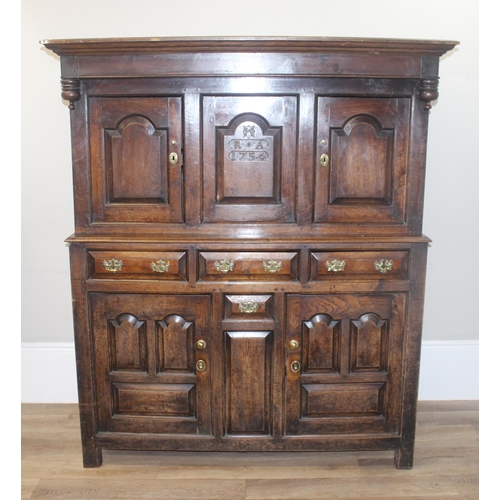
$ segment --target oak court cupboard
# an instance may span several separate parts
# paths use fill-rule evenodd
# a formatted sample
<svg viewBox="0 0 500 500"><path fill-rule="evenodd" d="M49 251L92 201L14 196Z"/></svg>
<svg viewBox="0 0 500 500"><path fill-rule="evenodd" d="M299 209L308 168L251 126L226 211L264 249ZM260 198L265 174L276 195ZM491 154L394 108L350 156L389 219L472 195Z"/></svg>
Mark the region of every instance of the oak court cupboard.
<svg viewBox="0 0 500 500"><path fill-rule="evenodd" d="M83 461L85 467L101 466L103 449L229 451L301 451L394 450L396 468L412 468L428 237L422 235L422 222L427 129L430 105L438 96L438 59L458 43L445 41L341 38L161 38L45 40L41 43L61 57L62 95L70 107L74 188L75 232L69 239Z"/></svg>

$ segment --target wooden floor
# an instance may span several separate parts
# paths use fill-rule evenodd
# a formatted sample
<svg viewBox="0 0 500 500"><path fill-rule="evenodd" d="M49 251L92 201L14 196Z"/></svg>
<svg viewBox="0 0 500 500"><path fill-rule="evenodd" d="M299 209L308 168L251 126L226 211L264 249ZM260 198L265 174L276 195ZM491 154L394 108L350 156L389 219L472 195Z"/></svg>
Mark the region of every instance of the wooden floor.
<svg viewBox="0 0 500 500"><path fill-rule="evenodd" d="M393 465L393 452L319 453L212 453L104 451L103 466L96 469L82 468L79 434L79 423L76 405L24 404L22 410L22 498L106 500L123 499L242 500L298 499L302 500L347 498L351 500L446 500L478 500L478 403L469 401L421 402L419 406L415 465L412 470L396 470Z"/></svg>

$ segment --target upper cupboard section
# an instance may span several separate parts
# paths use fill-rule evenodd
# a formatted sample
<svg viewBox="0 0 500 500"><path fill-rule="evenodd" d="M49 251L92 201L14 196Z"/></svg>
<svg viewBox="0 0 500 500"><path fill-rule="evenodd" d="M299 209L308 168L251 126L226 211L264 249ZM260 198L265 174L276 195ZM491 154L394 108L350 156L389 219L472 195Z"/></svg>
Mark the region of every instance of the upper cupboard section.
<svg viewBox="0 0 500 500"><path fill-rule="evenodd" d="M425 135L411 135L416 121L427 120L422 102L416 100L416 82L388 80L371 89L372 83L359 79L347 95L341 79L322 80L298 79L291 80L263 78L254 94L244 78L240 83L241 92L228 91L236 85L231 79L226 82L228 93L212 94L210 80L198 79L195 84L178 80L89 82L86 106L90 172L87 180L91 218L90 226L126 232L139 227L146 232L176 231L197 226L199 236L214 236L231 226L232 235L246 227L266 235L268 230L285 235L298 225L313 235L316 229L334 234L363 233L418 233L420 221L408 219L408 213L422 214L412 209L421 205L424 162ZM77 204L87 197L78 158L75 162Z"/></svg>

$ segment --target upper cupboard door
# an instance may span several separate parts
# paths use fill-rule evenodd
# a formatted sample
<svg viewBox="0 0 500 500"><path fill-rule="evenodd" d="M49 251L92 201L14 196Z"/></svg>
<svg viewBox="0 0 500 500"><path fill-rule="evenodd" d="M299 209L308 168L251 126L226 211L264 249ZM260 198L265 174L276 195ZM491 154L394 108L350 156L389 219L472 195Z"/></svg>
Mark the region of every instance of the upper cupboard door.
<svg viewBox="0 0 500 500"><path fill-rule="evenodd" d="M408 98L370 98L318 97L315 208L314 221L333 223L404 224L406 219L409 123L410 111Z"/></svg>
<svg viewBox="0 0 500 500"><path fill-rule="evenodd" d="M182 172L182 102L180 97L122 97L118 98L90 98L90 142L91 160L92 222L161 223L183 221Z"/></svg>
<svg viewBox="0 0 500 500"><path fill-rule="evenodd" d="M203 102L203 222L295 222L295 189L297 114L297 96L204 96Z"/></svg>

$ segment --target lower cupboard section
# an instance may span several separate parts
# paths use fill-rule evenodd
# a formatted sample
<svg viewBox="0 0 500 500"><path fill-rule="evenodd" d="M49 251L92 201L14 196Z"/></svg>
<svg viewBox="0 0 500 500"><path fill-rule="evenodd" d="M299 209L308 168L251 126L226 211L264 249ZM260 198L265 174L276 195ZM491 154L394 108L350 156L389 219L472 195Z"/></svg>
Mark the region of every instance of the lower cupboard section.
<svg viewBox="0 0 500 500"><path fill-rule="evenodd" d="M98 439L104 446L120 448L120 442L135 449L168 449L259 450L328 449L391 449L396 448L401 430L400 411L402 395L403 359L406 293L317 295L287 294L277 299L277 293L265 295L266 310L250 306L253 296L245 296L243 302L233 295L215 299L210 295L118 294L91 293L90 299L97 396ZM231 303L244 304L228 323L227 308Z"/></svg>

